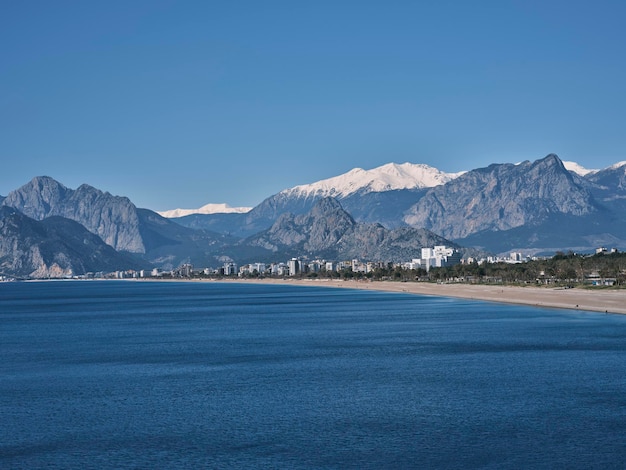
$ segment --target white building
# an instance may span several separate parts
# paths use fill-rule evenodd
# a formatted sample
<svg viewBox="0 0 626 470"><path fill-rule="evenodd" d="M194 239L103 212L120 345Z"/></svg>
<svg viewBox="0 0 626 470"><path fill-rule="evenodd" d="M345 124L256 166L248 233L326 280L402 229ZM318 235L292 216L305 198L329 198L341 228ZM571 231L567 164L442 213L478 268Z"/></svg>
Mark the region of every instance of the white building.
<svg viewBox="0 0 626 470"><path fill-rule="evenodd" d="M412 262L406 263L405 267L408 269L413 270L414 270L418 269L422 267L421 263L421 259L415 259L415 258L410 261Z"/></svg>
<svg viewBox="0 0 626 470"><path fill-rule="evenodd" d="M237 275L237 266L236 264L231 262L232 263L224 263L223 268L225 277L226 276Z"/></svg>
<svg viewBox="0 0 626 470"><path fill-rule="evenodd" d="M292 259L288 261L287 266L288 264L289 276L294 276L300 273L301 271L301 265L300 261L296 258L292 258Z"/></svg>
<svg viewBox="0 0 626 470"><path fill-rule="evenodd" d="M369 268L367 263L360 262L359 260L355 259L353 260L352 261L352 271L355 272L367 273L369 272Z"/></svg>
<svg viewBox="0 0 626 470"><path fill-rule="evenodd" d="M449 248L444 245L439 245L432 248L422 248L421 253L421 259L419 260L421 267L427 271L432 267L443 267L452 266L460 263L461 255L455 248ZM417 264L416 261L419 261L414 259L412 263Z"/></svg>
<svg viewBox="0 0 626 470"><path fill-rule="evenodd" d="M251 263L249 268L251 273L254 273L255 270L258 274L263 274L267 271L266 265L265 263L261 263L257 262L258 263Z"/></svg>

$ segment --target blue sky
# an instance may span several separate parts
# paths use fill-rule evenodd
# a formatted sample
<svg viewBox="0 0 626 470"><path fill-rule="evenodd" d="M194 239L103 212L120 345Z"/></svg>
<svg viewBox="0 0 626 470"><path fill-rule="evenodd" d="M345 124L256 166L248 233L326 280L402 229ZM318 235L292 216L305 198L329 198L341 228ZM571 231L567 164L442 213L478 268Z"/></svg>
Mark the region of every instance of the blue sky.
<svg viewBox="0 0 626 470"><path fill-rule="evenodd" d="M626 27L626 2L620 1L313 1L61 1L0 1L0 194L4 195L39 175L50 175L73 189L84 182L115 194L128 196L139 206L157 210L198 207L209 202L252 206L282 189L337 175L356 167L371 168L390 162L427 163L450 173L499 163L538 159L552 152L591 168L604 167L626 158Z"/></svg>

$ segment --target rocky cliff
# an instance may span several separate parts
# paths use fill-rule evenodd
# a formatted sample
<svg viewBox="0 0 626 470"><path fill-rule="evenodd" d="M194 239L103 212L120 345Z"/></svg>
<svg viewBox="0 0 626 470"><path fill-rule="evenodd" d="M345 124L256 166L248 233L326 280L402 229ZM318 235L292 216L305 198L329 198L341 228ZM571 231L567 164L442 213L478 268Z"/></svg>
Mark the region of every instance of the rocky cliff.
<svg viewBox="0 0 626 470"><path fill-rule="evenodd" d="M119 253L81 225L71 220L56 216L39 221L26 216L15 209L6 206L0 208L0 273L18 277L43 278L57 278L84 274L88 272L109 271L144 268L150 265L131 256Z"/></svg>
<svg viewBox="0 0 626 470"><path fill-rule="evenodd" d="M412 226L426 228L447 238L460 239L482 231L500 232L527 225L538 224L556 215L586 216L597 211L598 207L588 189L581 184L580 179L567 170L557 156L552 154L540 160L533 162L526 161L519 164L495 164L485 168L473 170L446 184L430 189L406 214L403 221Z"/></svg>
<svg viewBox="0 0 626 470"><path fill-rule="evenodd" d="M24 214L36 220L42 220L51 216L59 216L76 221L100 237L103 241L117 250L135 253L146 253L146 247L140 234L139 221L136 208L127 197L114 196L85 184L74 190L68 188L50 177L43 176L35 178L20 188L11 192L1 204L15 208Z"/></svg>
<svg viewBox="0 0 626 470"><path fill-rule="evenodd" d="M382 224L387 230L408 226L427 229L466 246L473 246L498 253L514 249L531 249L535 252L572 249L586 251L593 250L598 243L613 241L612 245L626 249L626 238L623 234L626 221L622 215L626 209L626 163L622 162L602 170L587 170L572 162L565 164L554 154L536 161L526 161L519 164L497 164L467 172L445 180L433 178L427 187L422 184L408 185L406 177L398 179L402 184L386 185L386 179L394 175L390 172L368 175L364 181L374 178L365 186L350 178L363 172L354 171L338 177L282 191L266 199L247 214L198 215L175 220L183 225L195 228L205 228L246 238L269 228L284 214L305 215L324 194L337 194L342 206L357 222ZM336 182L342 183L336 189L331 185Z"/></svg>
<svg viewBox="0 0 626 470"><path fill-rule="evenodd" d="M114 196L85 184L73 191L50 177L36 177L32 181L9 194L2 204L6 207L12 207L34 219L44 221L53 216L58 216L70 219L82 225L116 250L140 255L148 262L167 269L171 269L185 262L196 263L200 265L213 265L222 254L221 249L224 244L233 244L236 240L226 235L222 235L203 230L194 230L183 227L147 209L139 209L126 197Z"/></svg>
<svg viewBox="0 0 626 470"><path fill-rule="evenodd" d="M621 162L609 167L585 176L585 180L589 182L589 188L595 198L605 206L613 210L618 214L622 214L626 207L626 162Z"/></svg>
<svg viewBox="0 0 626 470"><path fill-rule="evenodd" d="M426 230L406 227L393 230L387 229L380 224L357 223L335 198L323 198L318 201L308 213L299 215L283 214L269 229L247 239L244 243L248 246L257 246L275 253L281 253L284 257L305 255L311 258L380 260L391 261L406 261L420 256L421 247L445 244L449 246L457 246L452 243Z"/></svg>

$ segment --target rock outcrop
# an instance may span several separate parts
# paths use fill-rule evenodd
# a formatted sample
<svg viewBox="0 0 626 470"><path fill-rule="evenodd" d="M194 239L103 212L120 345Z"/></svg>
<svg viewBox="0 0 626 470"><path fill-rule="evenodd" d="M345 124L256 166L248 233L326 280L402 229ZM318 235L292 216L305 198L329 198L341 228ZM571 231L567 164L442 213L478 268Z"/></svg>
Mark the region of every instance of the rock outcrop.
<svg viewBox="0 0 626 470"><path fill-rule="evenodd" d="M436 245L457 246L427 230L407 227L390 230L379 224L358 223L345 211L340 203L334 198L324 198L319 200L307 214L283 214L269 229L247 239L243 244L261 247L274 253L281 253L284 257L293 256L307 256L311 258L380 260L393 261L404 261L419 257L421 248Z"/></svg>
<svg viewBox="0 0 626 470"><path fill-rule="evenodd" d="M119 253L81 225L71 220L56 216L40 221L35 220L10 207L0 205L0 273L18 277L41 278L57 278L84 274L90 272L139 269L150 265L128 254Z"/></svg>
<svg viewBox="0 0 626 470"><path fill-rule="evenodd" d="M461 239L483 231L500 232L526 225L538 224L555 215L587 216L599 210L592 195L563 165L557 156L552 154L533 163L528 161L518 164L495 164L485 168L473 170L446 184L431 189L408 211L403 220L411 226L426 228L447 238Z"/></svg>
<svg viewBox="0 0 626 470"><path fill-rule="evenodd" d="M136 208L127 197L114 196L107 192L103 192L85 184L74 190L68 188L50 177L43 176L35 178L20 188L9 193L2 204L11 207L36 220L42 220L51 216L59 216L76 221L93 233L97 234L103 241L118 251L125 251L135 253L146 253L146 248L140 233L139 221Z"/></svg>
<svg viewBox="0 0 626 470"><path fill-rule="evenodd" d="M140 255L150 263L168 269L174 268L181 263L188 262L211 266L221 254L221 248L226 243L235 243L231 237L202 230L195 230L186 228L147 209L139 209L126 197L114 196L85 184L73 191L50 177L36 177L27 184L9 194L2 204L6 207L11 207L36 220L45 221L52 217L57 216L72 220L82 225L117 251Z"/></svg>

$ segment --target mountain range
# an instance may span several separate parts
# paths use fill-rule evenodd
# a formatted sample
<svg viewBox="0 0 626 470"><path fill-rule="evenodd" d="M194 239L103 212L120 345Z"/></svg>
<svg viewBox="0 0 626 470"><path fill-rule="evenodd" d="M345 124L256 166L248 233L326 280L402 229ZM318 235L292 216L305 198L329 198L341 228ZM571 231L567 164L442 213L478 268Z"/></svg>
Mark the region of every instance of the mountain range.
<svg viewBox="0 0 626 470"><path fill-rule="evenodd" d="M626 162L621 162L601 170L589 170L573 162L563 162L553 153L541 159L511 164L497 164L460 173L444 173L427 165L390 164L368 171L357 169L334 178L285 190L269 197L246 214L191 215L171 220L188 227L208 229L241 237L247 237L266 229L283 213L304 214L322 197L336 197L357 222L381 224L389 229L404 227L425 228L462 245L497 253L524 251L530 254L548 254L560 250L590 251L603 244L622 248L626 247L624 211L626 207Z"/></svg>
<svg viewBox="0 0 626 470"><path fill-rule="evenodd" d="M0 206L0 275L37 278L55 278L100 271L113 271L122 268L129 269L140 269L142 262L131 255L118 252L102 241L100 237L92 233L80 224L66 218L55 216L49 217L41 221L37 221L8 206Z"/></svg>
<svg viewBox="0 0 626 470"><path fill-rule="evenodd" d="M390 230L377 223L357 223L335 198L324 197L316 201L309 213L297 215L284 212L270 228L248 238L244 244L248 246L257 246L275 253L280 253L289 257L306 256L313 259L317 258L334 260L341 259L379 260L399 262L410 260L419 256L421 248L436 245L446 245L461 248L455 244L427 230L408 227Z"/></svg>
<svg viewBox="0 0 626 470"><path fill-rule="evenodd" d="M371 170L356 168L344 174L309 184L296 186L282 191L269 197L248 212L236 214L212 214L208 215L197 213L172 219L185 227L212 230L245 238L269 227L284 213L303 214L309 211L317 200L327 197L334 197L341 201L342 206L358 221L380 223L389 228L394 228L405 225L402 221L403 212L430 188L451 181L465 172L446 173L427 165L407 163L401 164L390 163Z"/></svg>
<svg viewBox="0 0 626 470"><path fill-rule="evenodd" d="M190 230L165 218L150 210L137 208L128 198L111 195L85 184L74 190L66 187L51 177L35 177L30 182L8 194L1 203L3 207L10 207L29 219L45 222L53 216L76 222L89 231L97 236L105 243L118 252L134 255L134 266L141 265L145 267L159 266L170 269L183 262L194 260L199 263L210 263L214 261L213 254L224 245L234 241L228 236L203 230ZM107 266L102 266L98 271L102 270Z"/></svg>
<svg viewBox="0 0 626 470"><path fill-rule="evenodd" d="M186 228L147 209L138 209L127 198L115 196L84 184L74 191L49 177L37 177L11 193L1 202L3 224L0 233L0 274L26 277L60 277L96 271L148 268L155 266L169 270L183 263L205 266L216 266L226 262L281 261L294 256L304 257L341 259L354 258L399 261L416 257L424 246L453 243L426 230L407 228L392 231L379 224L357 223L335 198L316 199L307 215L284 213L267 228L245 239L204 230Z"/></svg>
<svg viewBox="0 0 626 470"><path fill-rule="evenodd" d="M563 162L555 155L551 154L542 159L511 164L500 164L458 173L445 173L426 165L391 163L372 170L355 169L343 175L287 189L269 197L247 212L192 214L175 218L166 218L151 210L138 208L127 198L112 195L85 184L74 190L48 177L38 177L0 199L3 225L0 235L0 272L46 277L52 272L66 273L143 266L157 266L169 269L187 261L200 266L214 266L226 262L278 261L294 256L346 259L352 258L398 261L419 257L420 247L444 244L497 253L512 251L547 254L559 250L590 251L599 246L626 248L626 161L601 170L588 170L572 162ZM70 256L69 249L82 238L89 251L100 253L99 259L89 261L87 254L78 249ZM78 232L85 229L114 251L106 253ZM61 263L75 255L71 263Z"/></svg>

